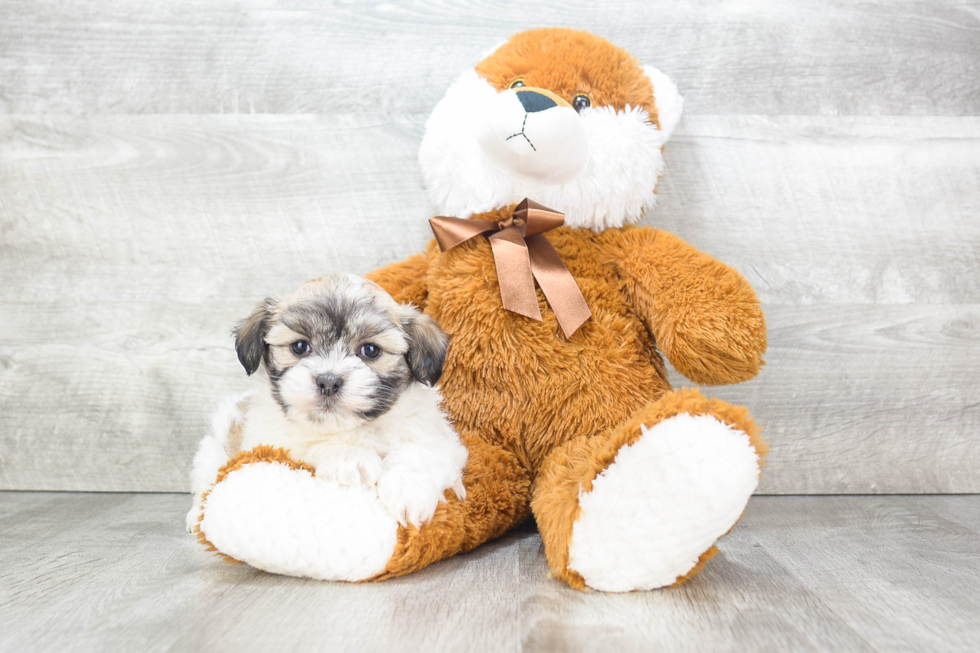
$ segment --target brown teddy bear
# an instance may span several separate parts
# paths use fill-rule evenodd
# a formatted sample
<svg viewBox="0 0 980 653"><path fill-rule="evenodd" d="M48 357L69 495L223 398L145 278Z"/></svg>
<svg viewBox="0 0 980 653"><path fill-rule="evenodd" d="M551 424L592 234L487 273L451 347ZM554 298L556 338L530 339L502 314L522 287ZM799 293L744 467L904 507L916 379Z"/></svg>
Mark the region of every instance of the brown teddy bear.
<svg viewBox="0 0 980 653"><path fill-rule="evenodd" d="M539 29L517 34L453 84L428 120L419 158L437 212L458 218L434 220L439 245L368 275L401 302L411 302L433 317L452 338L441 384L445 407L469 450L464 501L450 495L422 528L398 526L368 489L326 486L280 449L242 452L223 469L206 500L197 530L200 539L225 555L273 572L341 580L381 579L405 574L494 538L534 515L553 574L573 586L619 592L668 586L693 576L716 551L714 543L735 525L757 484L765 446L746 410L689 390L671 390L661 353L687 378L709 385L744 381L758 374L767 342L764 318L754 290L736 271L666 232L632 225L655 201L663 147L679 118L682 102L672 81L599 36L566 29Z"/></svg>

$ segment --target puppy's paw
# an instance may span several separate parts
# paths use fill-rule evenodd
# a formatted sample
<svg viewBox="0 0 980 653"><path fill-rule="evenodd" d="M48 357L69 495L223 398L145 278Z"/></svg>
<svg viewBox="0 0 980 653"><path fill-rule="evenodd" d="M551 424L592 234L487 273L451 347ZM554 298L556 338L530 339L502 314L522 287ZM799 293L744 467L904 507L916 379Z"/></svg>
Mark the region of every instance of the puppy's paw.
<svg viewBox="0 0 980 653"><path fill-rule="evenodd" d="M440 501L444 499L443 492L437 488L435 483L423 473L395 468L385 471L378 483L378 497L400 524L419 526L431 520Z"/></svg>
<svg viewBox="0 0 980 653"><path fill-rule="evenodd" d="M317 466L315 472L317 477L325 480L332 481L345 486L353 486L360 485L371 487L376 485L381 475L382 467L382 460L376 453L368 449L350 447L333 453L329 456L325 456Z"/></svg>

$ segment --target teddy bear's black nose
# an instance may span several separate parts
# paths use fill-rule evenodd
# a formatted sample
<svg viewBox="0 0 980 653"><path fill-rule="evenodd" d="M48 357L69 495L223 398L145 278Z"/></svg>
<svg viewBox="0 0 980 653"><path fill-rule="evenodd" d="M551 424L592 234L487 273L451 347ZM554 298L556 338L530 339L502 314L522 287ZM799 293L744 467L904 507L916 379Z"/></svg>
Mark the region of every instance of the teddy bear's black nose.
<svg viewBox="0 0 980 653"><path fill-rule="evenodd" d="M518 91L517 96L526 112L530 113L542 111L557 106L556 102L543 94L528 90L529 91Z"/></svg>

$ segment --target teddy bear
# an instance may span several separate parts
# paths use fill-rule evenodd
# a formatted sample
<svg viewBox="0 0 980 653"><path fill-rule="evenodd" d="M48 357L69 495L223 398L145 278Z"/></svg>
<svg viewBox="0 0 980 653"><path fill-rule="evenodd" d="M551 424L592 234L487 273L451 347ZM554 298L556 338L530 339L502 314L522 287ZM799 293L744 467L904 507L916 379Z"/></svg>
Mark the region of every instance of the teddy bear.
<svg viewBox="0 0 980 653"><path fill-rule="evenodd" d="M400 525L387 514L370 488L337 486L317 481L310 468L289 458L288 451L267 447L240 453L223 468L207 496L196 529L200 541L224 556L272 572L334 580L381 580L416 571L436 561L471 549L534 517L552 575L574 587L614 592L655 589L692 578L717 551L716 542L736 525L758 483L766 445L746 409L669 383L664 357L683 375L702 385L738 383L760 372L767 339L764 316L753 288L737 271L664 231L634 224L655 205L664 147L680 117L683 101L671 79L603 38L584 31L555 28L517 33L453 82L427 122L418 160L442 233L423 252L367 275L400 302L413 304L435 319L452 338L441 381L444 405L470 454L464 474L465 500L449 493L430 521L420 527Z"/></svg>

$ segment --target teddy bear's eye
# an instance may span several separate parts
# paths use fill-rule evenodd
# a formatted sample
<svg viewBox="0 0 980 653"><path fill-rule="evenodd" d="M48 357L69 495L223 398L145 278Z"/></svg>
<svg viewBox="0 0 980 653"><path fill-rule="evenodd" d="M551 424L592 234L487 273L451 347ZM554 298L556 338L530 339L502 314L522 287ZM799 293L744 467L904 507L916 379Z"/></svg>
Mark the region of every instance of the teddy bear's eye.
<svg viewBox="0 0 980 653"><path fill-rule="evenodd" d="M510 86L511 89L520 87L524 87L525 85L524 81L521 79L516 79Z"/></svg>
<svg viewBox="0 0 980 653"><path fill-rule="evenodd" d="M573 107L577 112L581 112L583 109L591 107L591 100L588 96L583 94L580 94L575 96L573 100Z"/></svg>

